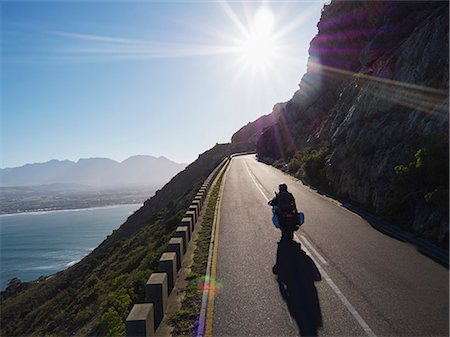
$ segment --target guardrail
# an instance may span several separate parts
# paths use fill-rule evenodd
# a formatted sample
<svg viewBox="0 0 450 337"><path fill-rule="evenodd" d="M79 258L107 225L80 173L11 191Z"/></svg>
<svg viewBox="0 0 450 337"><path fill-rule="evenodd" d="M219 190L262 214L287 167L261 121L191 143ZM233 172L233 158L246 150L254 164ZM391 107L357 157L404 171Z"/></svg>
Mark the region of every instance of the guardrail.
<svg viewBox="0 0 450 337"><path fill-rule="evenodd" d="M222 161L212 172L206 179L197 193L176 230L175 234L170 240L168 246L167 251L162 254L159 261L158 271L151 274L147 281L145 289L145 299L144 303L134 304L126 319L125 326L125 334L127 337L136 336L153 336L163 319L166 311L170 295L176 284L177 273L181 268L184 255L187 249L187 246L194 235L199 216L207 195L215 179L220 172L230 160L231 156Z"/></svg>

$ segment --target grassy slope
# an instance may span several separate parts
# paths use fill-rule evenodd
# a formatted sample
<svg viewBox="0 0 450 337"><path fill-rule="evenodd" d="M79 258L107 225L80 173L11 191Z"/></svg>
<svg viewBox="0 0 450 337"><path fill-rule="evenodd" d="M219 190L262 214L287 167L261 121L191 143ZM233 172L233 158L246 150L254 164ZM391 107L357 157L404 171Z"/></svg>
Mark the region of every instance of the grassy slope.
<svg viewBox="0 0 450 337"><path fill-rule="evenodd" d="M77 264L40 282L21 283L1 293L1 334L5 336L20 335L45 335L64 336L77 334L81 336L92 335L102 335L115 336L124 335L124 321L132 303L137 303L143 300L145 283L149 275L156 269L160 255L165 249L168 241L202 182L217 164L226 156L247 149L231 144L219 144L210 150L199 156L197 160L176 176L150 199L145 202L143 207L128 218L126 222L90 254Z"/></svg>

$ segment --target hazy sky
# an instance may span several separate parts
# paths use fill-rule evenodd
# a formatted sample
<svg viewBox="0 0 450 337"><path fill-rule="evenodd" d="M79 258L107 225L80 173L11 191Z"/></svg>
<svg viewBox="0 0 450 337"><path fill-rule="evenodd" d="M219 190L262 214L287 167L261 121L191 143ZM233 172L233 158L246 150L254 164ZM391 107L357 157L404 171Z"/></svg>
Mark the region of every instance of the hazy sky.
<svg viewBox="0 0 450 337"><path fill-rule="evenodd" d="M324 1L230 2L197 1L81 2L1 2L2 63L1 86L1 167L11 167L54 159L75 159L93 157L107 157L120 161L137 154L162 155L179 162L190 162L217 142L229 142L233 133L242 126L264 114L270 113L275 103L290 100L306 68L309 44L315 33Z"/></svg>

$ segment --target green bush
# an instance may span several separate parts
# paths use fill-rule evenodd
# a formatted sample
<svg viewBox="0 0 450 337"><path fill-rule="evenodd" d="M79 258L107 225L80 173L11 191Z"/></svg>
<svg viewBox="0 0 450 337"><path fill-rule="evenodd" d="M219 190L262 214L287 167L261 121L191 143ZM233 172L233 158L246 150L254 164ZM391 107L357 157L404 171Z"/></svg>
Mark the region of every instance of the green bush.
<svg viewBox="0 0 450 337"><path fill-rule="evenodd" d="M287 172L291 173L292 174L297 174L298 170L300 169L302 165L301 156L300 152L297 152L294 156L289 162L287 168Z"/></svg>
<svg viewBox="0 0 450 337"><path fill-rule="evenodd" d="M440 211L448 213L449 201L449 190L441 187L437 188L433 191L428 193L424 196L426 202L432 204L436 205Z"/></svg>
<svg viewBox="0 0 450 337"><path fill-rule="evenodd" d="M449 162L448 149L435 147L433 148L421 148L416 151L414 156L410 162L406 164L400 164L394 167L395 175L393 181L394 191L391 196L387 201L383 216L388 220L399 223L405 228L409 228L414 216L416 209L419 204L427 205L432 209L448 214L449 208L449 188L448 165ZM421 235L427 232L431 233L439 230L439 223L433 223L425 225L420 233L416 233Z"/></svg>
<svg viewBox="0 0 450 337"><path fill-rule="evenodd" d="M125 332L125 328L124 321L114 308L109 308L106 312L101 315L99 326L99 335L101 336L120 337L124 336Z"/></svg>
<svg viewBox="0 0 450 337"><path fill-rule="evenodd" d="M328 147L323 147L316 149L309 147L308 147L296 152L287 165L287 171L297 177L303 179L310 184L322 188L328 188L328 181L326 177L326 163L330 156L330 151Z"/></svg>
<svg viewBox="0 0 450 337"><path fill-rule="evenodd" d="M326 182L325 169L326 162L329 158L329 150L326 148L321 148L318 150L313 150L308 153L305 159L304 166L304 170L307 176L312 179L316 180L322 184Z"/></svg>
<svg viewBox="0 0 450 337"><path fill-rule="evenodd" d="M396 206L401 207L404 202L424 201L429 204L433 205L443 212L448 213L448 208L449 202L448 193L449 177L448 173L449 157L447 149L438 148L423 148L417 150L413 160L407 165L398 165L394 168L396 175L394 182L396 189Z"/></svg>
<svg viewBox="0 0 450 337"><path fill-rule="evenodd" d="M108 295L107 301L103 307L107 309L101 316L99 326L99 334L103 336L123 336L125 332L125 327L124 322L127 316L131 306L131 298L128 290L122 287L116 291Z"/></svg>
<svg viewBox="0 0 450 337"><path fill-rule="evenodd" d="M94 317L94 313L95 314L92 308L93 307L88 307L83 310L79 311L76 315L74 319L73 324L77 326L82 325L86 322Z"/></svg>

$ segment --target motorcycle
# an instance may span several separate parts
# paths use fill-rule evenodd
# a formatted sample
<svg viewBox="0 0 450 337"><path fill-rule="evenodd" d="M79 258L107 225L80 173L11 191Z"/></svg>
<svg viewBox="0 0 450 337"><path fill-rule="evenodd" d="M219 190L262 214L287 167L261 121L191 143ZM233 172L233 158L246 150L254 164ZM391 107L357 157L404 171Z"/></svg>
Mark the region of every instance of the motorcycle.
<svg viewBox="0 0 450 337"><path fill-rule="evenodd" d="M293 213L288 213L286 216L286 220L290 222L294 220L294 231L297 231L300 227L300 226L304 224L305 220L305 216L303 212L298 212L297 214ZM275 227L279 229L281 228L277 210L278 210L278 206L272 206L272 221Z"/></svg>

